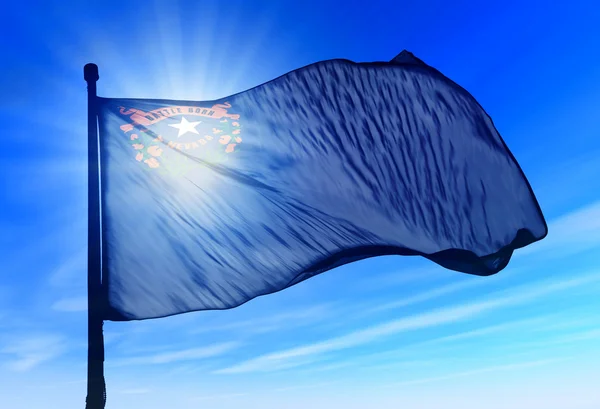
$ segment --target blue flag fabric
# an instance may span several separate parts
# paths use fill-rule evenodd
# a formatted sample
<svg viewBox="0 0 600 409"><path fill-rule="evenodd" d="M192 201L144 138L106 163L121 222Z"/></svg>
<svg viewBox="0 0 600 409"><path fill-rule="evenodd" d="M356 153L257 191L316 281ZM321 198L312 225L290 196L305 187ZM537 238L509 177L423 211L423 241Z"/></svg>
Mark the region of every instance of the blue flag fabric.
<svg viewBox="0 0 600 409"><path fill-rule="evenodd" d="M100 131L103 279L107 305L105 320L141 320L200 310L232 308L260 295L276 292L345 263L380 255L421 255L446 268L470 274L485 275L495 274L506 266L514 250L543 238L547 233L546 222L524 174L483 109L468 92L406 51L388 63L355 63L344 59L315 63L244 92L219 100L204 102L97 98Z"/></svg>

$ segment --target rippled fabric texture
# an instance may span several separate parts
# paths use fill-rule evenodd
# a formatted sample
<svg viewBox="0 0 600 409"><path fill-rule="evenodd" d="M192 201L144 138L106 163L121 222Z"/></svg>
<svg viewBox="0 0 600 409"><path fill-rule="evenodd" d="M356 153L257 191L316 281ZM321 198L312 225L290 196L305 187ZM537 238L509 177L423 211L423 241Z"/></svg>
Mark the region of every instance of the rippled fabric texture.
<svg viewBox="0 0 600 409"><path fill-rule="evenodd" d="M203 102L98 98L101 151L101 186L103 247L103 280L108 308L104 317L109 320L141 320L200 310L232 308L260 295L276 292L342 264L378 255L421 255L449 269L477 275L492 275L506 266L514 250L545 237L547 225L526 178L488 116L468 92L405 51L390 63L356 63L345 60L330 60L304 67L247 91L220 100Z"/></svg>

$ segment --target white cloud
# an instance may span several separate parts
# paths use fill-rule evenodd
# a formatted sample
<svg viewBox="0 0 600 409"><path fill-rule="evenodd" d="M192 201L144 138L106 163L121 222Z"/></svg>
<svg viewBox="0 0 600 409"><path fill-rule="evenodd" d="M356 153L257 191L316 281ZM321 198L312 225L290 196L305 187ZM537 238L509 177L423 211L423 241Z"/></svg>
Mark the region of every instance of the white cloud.
<svg viewBox="0 0 600 409"><path fill-rule="evenodd" d="M103 337L104 335L104 344L106 345L111 344L122 338L125 335L121 332L109 331L104 330Z"/></svg>
<svg viewBox="0 0 600 409"><path fill-rule="evenodd" d="M120 392L121 394L134 395L146 394L151 392L150 389L145 389L142 388L138 389L129 389L121 390Z"/></svg>
<svg viewBox="0 0 600 409"><path fill-rule="evenodd" d="M298 384L296 385L277 388L272 389L273 392L286 392L296 390L313 389L327 387L334 385L340 384L340 381L331 381L329 382L322 382L314 384Z"/></svg>
<svg viewBox="0 0 600 409"><path fill-rule="evenodd" d="M549 294L584 285L591 282L600 281L600 274L593 274L579 278L558 282L538 282L506 291L499 292L497 297L488 300L439 309L373 326L341 336L323 341L278 352L266 354L214 372L216 373L231 374L269 370L276 370L283 361L327 353L367 344L398 333L438 326L471 319L490 311L509 306L518 305Z"/></svg>
<svg viewBox="0 0 600 409"><path fill-rule="evenodd" d="M427 301L457 292L474 287L490 283L482 277L470 277L469 281L453 283L414 295L400 300L387 303L369 309L364 313L371 313L409 306L418 303Z"/></svg>
<svg viewBox="0 0 600 409"><path fill-rule="evenodd" d="M253 317L247 320L215 325L203 325L199 328L192 330L191 334L220 331L242 331L254 334L271 332L279 330L283 328L296 327L312 324L325 319L331 316L337 312L332 303L324 303L294 310L271 314L265 317Z"/></svg>
<svg viewBox="0 0 600 409"><path fill-rule="evenodd" d="M71 255L57 268L51 273L49 280L51 285L59 287L71 287L75 285L78 286L85 282L86 278L87 264L87 247Z"/></svg>
<svg viewBox="0 0 600 409"><path fill-rule="evenodd" d="M600 318L595 317L581 318L574 318L578 312L576 311L568 311L567 314L569 314L569 318L565 318L561 320L558 320L550 324L545 326L540 329L546 330L550 330L554 331L559 330L587 327L591 326L594 327L600 327Z"/></svg>
<svg viewBox="0 0 600 409"><path fill-rule="evenodd" d="M565 344L576 343L582 341L584 341L600 339L600 329L594 329L590 330L582 331L566 334L554 338L548 339L541 341L530 342L511 345L508 347L521 347L519 348L528 347L534 349L540 349L545 347Z"/></svg>
<svg viewBox="0 0 600 409"><path fill-rule="evenodd" d="M508 322L476 329L442 337L432 339L419 344L419 345L437 343L453 342L458 340L462 340L487 335L494 334L508 330L525 327L526 328L531 329L533 325L537 324L550 322L556 316L549 316L539 317Z"/></svg>
<svg viewBox="0 0 600 409"><path fill-rule="evenodd" d="M249 395L249 393L231 393L229 394L220 394L201 396L196 396L189 399L190 401L194 402L196 401L215 400L221 401L226 400L238 398L245 397Z"/></svg>
<svg viewBox="0 0 600 409"><path fill-rule="evenodd" d="M549 233L547 237L540 241L532 244L515 252L515 256L527 256L535 254L543 253L544 257L563 257L592 249L600 246L600 200L578 209L551 221L548 228Z"/></svg>
<svg viewBox="0 0 600 409"><path fill-rule="evenodd" d="M57 335L45 334L39 335L31 335L24 337L12 339L5 347L0 350L0 353L9 355L8 367L13 370L21 372L30 370L42 363L53 359L61 355L66 350L64 338Z"/></svg>
<svg viewBox="0 0 600 409"><path fill-rule="evenodd" d="M356 285L361 291L388 289L391 287L402 286L416 282L428 282L448 278L455 275L455 272L451 272L436 265L429 265L425 267L407 267L391 273L366 274L356 281Z"/></svg>
<svg viewBox="0 0 600 409"><path fill-rule="evenodd" d="M57 311L68 312L76 312L87 311L87 297L74 297L62 299L56 302L52 305L52 309Z"/></svg>
<svg viewBox="0 0 600 409"><path fill-rule="evenodd" d="M600 149L591 149L584 153L570 157L567 161L554 162L549 166L543 166L528 174L533 185L535 193L542 205L543 210L550 209L559 209L572 207L573 203L580 203L588 197L590 192L600 191L600 179L596 176L600 174Z"/></svg>
<svg viewBox="0 0 600 409"><path fill-rule="evenodd" d="M167 352L151 355L115 360L106 364L109 366L146 365L151 364L166 364L176 362L196 360L204 359L219 356L239 346L239 343L233 342L227 342L229 343L216 344L204 347L187 349L177 351Z"/></svg>
<svg viewBox="0 0 600 409"><path fill-rule="evenodd" d="M457 378L485 373L493 372L495 373L501 371L510 371L546 365L560 361L560 359L547 359L545 360L541 360L493 366L467 371L457 372L441 376L427 378L407 381L388 385L390 387L394 387L426 383Z"/></svg>
<svg viewBox="0 0 600 409"><path fill-rule="evenodd" d="M306 370L307 372L335 370L346 367L355 366L359 366L366 369L380 369L417 364L420 366L434 364L436 361L402 361L398 362L396 359L407 356L414 356L415 350L435 344L442 344L499 333L505 331L523 328L531 329L550 328L550 325L536 326L538 324L546 324L553 321L559 315L549 315L547 316L519 320L498 324L445 336L430 339L413 344L403 346L399 349L395 349L354 357L347 361L338 361L332 364L315 367ZM390 363L372 365L374 361L392 362Z"/></svg>
<svg viewBox="0 0 600 409"><path fill-rule="evenodd" d="M391 369L400 370L400 369L407 370L407 368L415 368L422 369L425 367L430 367L435 365L439 363L439 361L427 360L420 360L416 361L408 361L390 362L388 363L371 365L371 364L360 365L360 369L363 370L376 371L378 372Z"/></svg>
<svg viewBox="0 0 600 409"><path fill-rule="evenodd" d="M347 361L345 362L338 362L330 364L318 366L316 367L312 367L304 371L308 372L319 372L335 370L349 367L354 365L356 363Z"/></svg>

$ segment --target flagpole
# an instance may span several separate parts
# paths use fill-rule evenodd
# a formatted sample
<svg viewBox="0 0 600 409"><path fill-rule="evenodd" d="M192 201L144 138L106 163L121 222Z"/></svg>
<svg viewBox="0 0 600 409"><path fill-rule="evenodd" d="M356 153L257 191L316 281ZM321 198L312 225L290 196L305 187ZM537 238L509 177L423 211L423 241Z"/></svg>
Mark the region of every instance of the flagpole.
<svg viewBox="0 0 600 409"><path fill-rule="evenodd" d="M88 361L86 409L104 409L105 403L104 364L103 320L101 312L101 298L102 294L101 277L101 245L99 175L99 154L97 118L97 92L96 83L99 78L97 65L89 63L84 66L84 78L87 83L88 99L88 277Z"/></svg>

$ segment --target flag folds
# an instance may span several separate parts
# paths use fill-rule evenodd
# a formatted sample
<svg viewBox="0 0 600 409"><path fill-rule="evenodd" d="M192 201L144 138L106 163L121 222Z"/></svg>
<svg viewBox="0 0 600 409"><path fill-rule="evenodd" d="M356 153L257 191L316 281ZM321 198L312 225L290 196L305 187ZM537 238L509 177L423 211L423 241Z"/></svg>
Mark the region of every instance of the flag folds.
<svg viewBox="0 0 600 409"><path fill-rule="evenodd" d="M545 220L526 178L484 110L467 91L405 51L389 63L356 63L342 59L314 63L244 92L218 100L203 102L97 98L100 135L103 280L107 306L105 320L135 320L153 318L194 311L235 307L259 295L276 292L342 264L378 255L421 255L446 268L470 274L491 275L505 268L514 250L543 238L548 233Z"/></svg>

